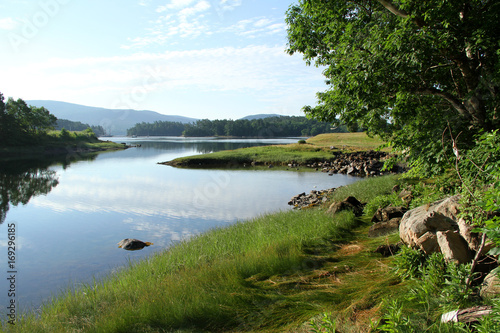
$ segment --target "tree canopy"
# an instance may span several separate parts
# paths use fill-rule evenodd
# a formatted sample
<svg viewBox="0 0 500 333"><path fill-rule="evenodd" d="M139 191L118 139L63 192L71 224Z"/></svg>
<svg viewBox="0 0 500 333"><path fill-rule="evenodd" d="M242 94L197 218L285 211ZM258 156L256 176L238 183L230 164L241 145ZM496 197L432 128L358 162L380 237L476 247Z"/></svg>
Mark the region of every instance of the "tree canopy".
<svg viewBox="0 0 500 333"><path fill-rule="evenodd" d="M308 119L306 117L280 116L249 120L245 119L231 120L223 119L212 120L206 119L202 119L192 123L183 124L178 122L158 121L151 123L139 123L127 130L127 135L155 135L178 136L182 135L190 137L223 136L270 137L278 137L307 136L330 132L346 132L345 127L339 127L332 129L331 123Z"/></svg>
<svg viewBox="0 0 500 333"><path fill-rule="evenodd" d="M18 145L25 144L33 140L36 135L45 133L47 130L52 129L58 119L43 107L28 106L24 100L20 99L15 100L10 97L5 104L3 94L0 92L0 145L6 146L9 145Z"/></svg>
<svg viewBox="0 0 500 333"><path fill-rule="evenodd" d="M450 142L442 143L443 136L451 142L449 133L443 134L446 129L456 138L460 134L457 144L466 150L475 134L499 128L500 48L500 2L493 0L454 1L386 0L356 0L352 1L330 0L300 0L297 5L291 6L287 13L288 35L288 54L302 53L307 63L325 67L324 75L327 79L328 91L318 93L318 105L303 107L307 115L325 121L335 121L349 124L358 124L374 134L379 134L397 149L405 151L414 163L437 166L447 153L442 148L451 149Z"/></svg>

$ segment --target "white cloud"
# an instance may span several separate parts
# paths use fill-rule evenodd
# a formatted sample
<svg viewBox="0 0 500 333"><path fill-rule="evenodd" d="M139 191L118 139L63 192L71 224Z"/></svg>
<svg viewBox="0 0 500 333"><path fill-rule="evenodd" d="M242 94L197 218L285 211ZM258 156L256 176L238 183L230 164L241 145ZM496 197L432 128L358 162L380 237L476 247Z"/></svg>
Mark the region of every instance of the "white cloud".
<svg viewBox="0 0 500 333"><path fill-rule="evenodd" d="M12 18L8 17L6 18L4 18L0 19L0 29L5 30L13 30L17 28L19 24L20 23Z"/></svg>
<svg viewBox="0 0 500 333"><path fill-rule="evenodd" d="M280 22L276 24L276 20L272 20L267 18L258 17L256 18L242 20L233 25L221 29L219 32L226 32L233 33L237 35L242 36L249 38L256 38L265 35L280 34L286 32L286 27L285 23Z"/></svg>
<svg viewBox="0 0 500 333"><path fill-rule="evenodd" d="M236 93L254 97L259 100L277 101L284 96L297 96L306 93L312 96L323 87L323 78L317 68L306 68L300 57L290 57L284 53L285 45L271 46L256 46L238 48L226 47L185 51L169 51L161 53L138 53L126 56L106 57L94 57L71 59L59 58L44 62L19 67L11 66L0 78L0 86L9 86L8 94L27 99L50 99L70 101L85 104L86 97L91 95L102 100L107 99L109 104L113 104L119 96L136 91L143 91L149 95L167 96L180 90L216 93ZM3 82L3 78L11 78L10 82ZM140 105L131 105L130 108L140 108ZM104 107L113 107L110 105L96 105Z"/></svg>
<svg viewBox="0 0 500 333"><path fill-rule="evenodd" d="M210 9L210 4L206 1L199 1L195 6L182 9L179 13L179 17L183 18L184 19L190 16L192 16Z"/></svg>
<svg viewBox="0 0 500 333"><path fill-rule="evenodd" d="M242 2L242 0L221 0L219 4L219 8L224 11L232 10L239 6L241 6Z"/></svg>
<svg viewBox="0 0 500 333"><path fill-rule="evenodd" d="M187 7L188 6L192 4L195 0L171 0L169 4L161 6L159 6L156 10L156 12L161 13L168 10L173 9L171 10L176 10Z"/></svg>

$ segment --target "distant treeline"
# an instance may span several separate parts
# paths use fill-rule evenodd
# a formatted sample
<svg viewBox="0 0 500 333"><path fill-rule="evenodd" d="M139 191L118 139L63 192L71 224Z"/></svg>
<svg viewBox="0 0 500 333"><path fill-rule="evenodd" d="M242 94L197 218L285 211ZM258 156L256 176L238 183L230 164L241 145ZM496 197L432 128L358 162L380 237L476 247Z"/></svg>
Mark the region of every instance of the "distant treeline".
<svg viewBox="0 0 500 333"><path fill-rule="evenodd" d="M179 122L157 121L153 123L148 123L142 122L127 130L127 135L131 136L135 135L140 136L179 136L196 137L219 136L254 137L282 137L305 136L312 136L323 133L340 132L348 132L344 126L337 127L333 127L330 123L322 122L304 117L288 116L280 116L249 120L244 119L236 120L211 120L205 119L190 123L184 124Z"/></svg>
<svg viewBox="0 0 500 333"><path fill-rule="evenodd" d="M91 128L93 132L94 132L96 136L101 136L108 135L102 126L99 126L90 125L77 121L72 121L65 119L57 119L54 129L57 130L65 129L69 131L83 131L87 129L87 128Z"/></svg>

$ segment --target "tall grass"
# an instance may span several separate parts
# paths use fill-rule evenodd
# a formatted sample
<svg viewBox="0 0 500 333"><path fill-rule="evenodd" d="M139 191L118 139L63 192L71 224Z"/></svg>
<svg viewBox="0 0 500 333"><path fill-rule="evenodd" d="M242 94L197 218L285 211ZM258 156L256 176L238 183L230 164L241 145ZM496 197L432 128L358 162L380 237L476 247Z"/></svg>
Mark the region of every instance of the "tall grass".
<svg viewBox="0 0 500 333"><path fill-rule="evenodd" d="M180 243L164 252L137 263L131 263L129 267L99 283L91 284L75 292L69 292L42 308L39 319L32 315L23 318L13 331L46 332L86 331L109 332L138 332L179 329L191 329L197 331L210 331L255 325L252 319L256 312L272 303L288 304L289 300L277 295L270 295L252 288L252 280L261 281L278 274L290 274L307 266L304 262L304 248L313 244L325 243L325 237L332 234L337 229L352 229L355 219L348 217L335 222L320 210L301 211L291 211L265 216L243 223L238 223L227 228L213 230ZM305 305L304 311L310 307Z"/></svg>

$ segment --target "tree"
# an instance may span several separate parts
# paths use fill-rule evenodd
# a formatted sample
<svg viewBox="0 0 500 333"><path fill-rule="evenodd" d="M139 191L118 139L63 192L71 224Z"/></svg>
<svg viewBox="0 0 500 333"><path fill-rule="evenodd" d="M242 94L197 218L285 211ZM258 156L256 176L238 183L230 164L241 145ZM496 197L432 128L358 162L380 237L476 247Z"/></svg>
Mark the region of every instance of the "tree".
<svg viewBox="0 0 500 333"><path fill-rule="evenodd" d="M500 79L500 2L492 0L448 1L392 0L360 0L346 1L300 0L298 5L291 6L287 13L288 35L288 54L302 53L307 63L325 67L328 90L318 94L318 106L304 106L306 115L325 121L341 122L349 125L356 124L374 134L379 134L397 149L406 151L410 160L425 167L436 166L452 153L443 150L442 140L444 131L448 129L455 137L462 133L458 142L464 150L472 142L474 134L495 129L500 125L499 99Z"/></svg>

